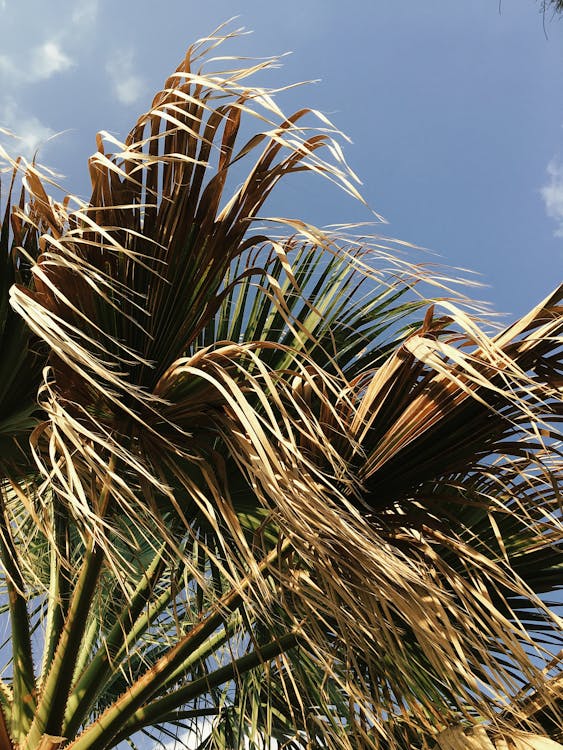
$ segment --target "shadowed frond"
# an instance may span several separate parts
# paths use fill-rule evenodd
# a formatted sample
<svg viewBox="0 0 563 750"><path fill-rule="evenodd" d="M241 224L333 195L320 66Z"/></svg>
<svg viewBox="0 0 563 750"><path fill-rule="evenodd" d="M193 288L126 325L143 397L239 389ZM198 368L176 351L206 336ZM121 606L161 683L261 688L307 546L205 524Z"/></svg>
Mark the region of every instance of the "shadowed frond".
<svg viewBox="0 0 563 750"><path fill-rule="evenodd" d="M14 599L11 627L21 634L2 706L7 729L21 750L37 750L49 735L71 750L109 749L136 733L190 731L203 748L249 746L356 748L427 748L450 740L438 733L454 725L468 737L481 722L496 740L514 729L549 733L560 706L560 619L550 597L561 581L560 431L562 310L560 289L507 330L489 334L483 314L436 268L410 263L400 244L321 231L300 220L259 215L278 181L301 171L321 175L361 200L339 145L340 135L322 114L305 109L288 118L278 109L274 91L251 85L251 76L273 65L271 60L244 67L230 58L214 58L221 69L208 72L206 58L224 39L222 31L193 47L123 143L102 135L90 163L91 201L76 208L49 200L37 166L22 166L29 199L8 207L2 228L3 322L30 342L23 353L3 334L2 342L23 378L0 383L10 407L0 417L26 458L3 477L3 560ZM34 666L30 640L36 630L44 635L42 667ZM11 415L16 385L26 397Z"/></svg>

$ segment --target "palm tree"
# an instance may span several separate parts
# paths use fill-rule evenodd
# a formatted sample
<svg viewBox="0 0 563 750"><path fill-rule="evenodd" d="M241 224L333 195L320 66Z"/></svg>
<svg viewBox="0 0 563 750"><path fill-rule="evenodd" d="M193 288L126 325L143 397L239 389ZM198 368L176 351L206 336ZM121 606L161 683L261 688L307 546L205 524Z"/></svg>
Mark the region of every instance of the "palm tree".
<svg viewBox="0 0 563 750"><path fill-rule="evenodd" d="M105 750L145 735L154 745L182 737L198 748L452 748L464 743L557 741L561 704L560 621L551 597L561 580L559 462L561 289L505 330L489 328L481 312L435 268L410 264L397 244L322 231L301 220L259 217L276 182L298 172L316 172L359 198L330 122L307 109L285 119L269 90L250 85L248 77L272 65L270 60L244 68L220 56L227 69L205 72L205 59L225 38L221 30L194 46L122 144L106 136L89 162L93 193L87 204L49 197L53 177L35 164L14 163L1 230L0 384L1 555L9 640L0 687L0 747L7 750Z"/></svg>

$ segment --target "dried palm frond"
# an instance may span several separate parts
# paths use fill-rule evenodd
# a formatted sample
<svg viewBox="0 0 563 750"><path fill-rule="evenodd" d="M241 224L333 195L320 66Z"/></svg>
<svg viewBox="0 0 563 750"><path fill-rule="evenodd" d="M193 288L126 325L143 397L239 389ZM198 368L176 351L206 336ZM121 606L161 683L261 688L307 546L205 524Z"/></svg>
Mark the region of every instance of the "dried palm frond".
<svg viewBox="0 0 563 750"><path fill-rule="evenodd" d="M38 492L27 492L30 468L5 474L3 559L13 565L12 587L38 602L34 619L19 600L24 667L2 709L22 750L36 750L45 736L65 736L71 749L110 748L137 731L188 725L197 735L208 716L213 730L200 747L271 737L288 747L367 748L427 748L445 727L486 722L501 735L511 727L540 730L543 721L525 709L525 695L542 695L545 717L558 708L547 687L562 665L550 663L562 624L548 598L561 576L560 434L562 309L560 289L508 330L490 336L476 311L438 271L410 263L392 243L337 237L293 218L267 219L258 215L279 180L297 172L318 173L360 198L338 143L339 134L322 115L305 109L286 119L269 90L252 86L248 79L273 61L226 69L206 73L202 61L224 38L220 32L192 48L123 144L107 136L90 162L92 199L76 209L49 200L35 165L26 168L29 205L11 213L32 228L31 273L11 287L11 303L43 357L43 373L30 444L43 480ZM32 629L45 618L43 667L36 675L29 643ZM29 698L23 711L16 709L16 687ZM35 544L24 544L28 525L34 527ZM258 126L248 135L245 120Z"/></svg>

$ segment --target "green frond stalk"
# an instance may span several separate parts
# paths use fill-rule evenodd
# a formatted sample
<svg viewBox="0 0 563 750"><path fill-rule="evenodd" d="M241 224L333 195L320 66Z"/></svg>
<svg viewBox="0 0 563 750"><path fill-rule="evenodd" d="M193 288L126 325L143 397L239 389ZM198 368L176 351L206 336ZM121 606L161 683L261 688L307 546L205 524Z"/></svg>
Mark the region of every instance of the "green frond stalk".
<svg viewBox="0 0 563 750"><path fill-rule="evenodd" d="M10 721L11 728L10 735L17 744L25 737L33 719L36 707L36 689L31 639L31 626L25 592L25 586L18 563L18 555L12 536L12 532L6 513L3 492L0 487L0 559L5 572L12 638L12 646L14 679L12 685L13 696L11 700ZM2 724L6 725L6 717L2 711Z"/></svg>
<svg viewBox="0 0 563 750"><path fill-rule="evenodd" d="M55 652L63 630L68 610L68 603L70 598L69 583L69 572L65 570L64 559L64 551L67 539L67 530L65 521L55 511L53 521L53 536L50 552L49 589L47 596L47 617L45 631L45 643L43 651L43 661L39 683L43 683L54 658Z"/></svg>
<svg viewBox="0 0 563 750"><path fill-rule="evenodd" d="M167 716L171 711L187 704L196 697L208 692L236 678L242 677L248 672L263 664L270 662L281 654L293 649L299 644L299 636L293 632L262 646L257 646L253 652L237 659L233 659L229 664L193 681L181 689L170 695L159 699L136 711L124 728L125 732L115 740L125 739L126 735L142 728L159 722L163 716ZM86 736L83 741L80 737L72 746L72 750L85 750L95 746L87 743Z"/></svg>
<svg viewBox="0 0 563 750"><path fill-rule="evenodd" d="M71 683L74 674L77 656L87 622L87 616L103 561L103 551L98 546L86 550L80 576L77 581L63 629L42 689L32 724L22 745L23 750L34 750L45 734L56 735L61 728Z"/></svg>
<svg viewBox="0 0 563 750"><path fill-rule="evenodd" d="M440 269L411 262L402 243L315 228L299 217L267 217L267 199L281 179L303 172L322 177L362 201L339 144L342 135L320 113L304 109L287 118L276 104L279 91L254 86L251 77L276 61L248 64L209 55L231 35L220 30L193 46L123 143L103 133L90 163L92 194L88 203L51 200L52 176L34 164L11 163L12 180L0 229L0 446L2 590L12 633L11 658L0 684L0 741L10 750L110 750L140 732L153 743L188 731L201 750L241 746L357 750L424 750L464 743L496 750L527 741L561 742L561 616L555 593L561 581L561 361L563 293L560 288L505 331L488 324L486 310L465 297ZM41 650L37 673L30 644Z"/></svg>
<svg viewBox="0 0 563 750"><path fill-rule="evenodd" d="M129 600L94 657L86 650L89 657L87 665L84 657L84 669L76 669L77 678L66 706L65 717L62 730L66 736L73 736L80 726L87 718L101 685L105 684L120 659L122 649L126 648L125 640L150 600L153 587L162 572L163 562L163 549L154 557Z"/></svg>
<svg viewBox="0 0 563 750"><path fill-rule="evenodd" d="M70 746L77 750L84 750L88 748L111 746L110 743L123 725L134 715L136 711L173 677L176 671L183 666L189 668L198 651L222 624L225 614L239 606L245 594L245 589L255 582L255 577L250 577L220 601L207 617L164 653L162 657L133 684L129 688L126 694L122 695L105 713ZM281 550L275 549L262 564L262 568L275 561ZM272 647L268 647L265 653L270 653ZM182 704L184 700L180 700L175 707ZM203 683L197 683L199 687L207 685ZM196 690L192 697L199 695Z"/></svg>

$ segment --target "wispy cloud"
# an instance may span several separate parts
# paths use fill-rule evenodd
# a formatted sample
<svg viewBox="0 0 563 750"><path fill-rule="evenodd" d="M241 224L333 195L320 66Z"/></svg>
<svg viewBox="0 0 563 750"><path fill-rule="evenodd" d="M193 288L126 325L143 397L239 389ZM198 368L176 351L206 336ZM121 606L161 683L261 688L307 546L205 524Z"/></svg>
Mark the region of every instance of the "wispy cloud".
<svg viewBox="0 0 563 750"><path fill-rule="evenodd" d="M25 4L8 3L4 0L0 0L0 13L9 13L12 25L26 28L27 38L24 46L14 33L4 36L0 58L0 77L2 84L0 95L0 126L14 133L18 139L2 137L3 144L9 153L16 152L31 158L38 147L47 141L55 132L43 120L46 112L52 113L52 108L44 108L45 89L39 97L30 96L26 89L38 84L43 84L79 65L86 41L91 39L98 18L99 0L83 0L71 11L63 0L52 0L50 4L32 3L33 11Z"/></svg>
<svg viewBox="0 0 563 750"><path fill-rule="evenodd" d="M112 83L114 93L119 102L124 105L129 105L138 101L145 92L147 87L144 80L136 71L134 65L134 54L132 50L119 50L108 61L106 65L106 70Z"/></svg>
<svg viewBox="0 0 563 750"><path fill-rule="evenodd" d="M49 79L54 75L68 69L73 65L73 61L67 53L63 51L60 43L52 39L44 42L31 50L24 59L19 59L5 55L0 55L0 70L7 77L4 86L10 86L14 88L23 84L31 84Z"/></svg>
<svg viewBox="0 0 563 750"><path fill-rule="evenodd" d="M7 152L16 155L21 155L29 159L33 158L38 148L54 135L54 131L43 123L36 117L32 115L27 115L21 111L15 101L9 97L5 97L0 104L0 121L14 135L13 139L3 135L0 139Z"/></svg>
<svg viewBox="0 0 563 750"><path fill-rule="evenodd" d="M98 0L89 0L89 2L84 2L84 0L73 10L71 17L71 23L75 26L91 26L96 20L98 12Z"/></svg>
<svg viewBox="0 0 563 750"><path fill-rule="evenodd" d="M35 49L32 55L32 62L30 74L35 80L41 80L49 78L53 75L68 69L72 66L72 61L68 55L64 52L59 44L55 41L47 41L39 47Z"/></svg>
<svg viewBox="0 0 563 750"><path fill-rule="evenodd" d="M555 236L563 237L563 164L559 159L554 159L547 165L547 171L549 179L548 183L541 189L541 193L544 203L547 215L558 223L558 228L554 231Z"/></svg>
<svg viewBox="0 0 563 750"><path fill-rule="evenodd" d="M17 95L23 86L48 80L56 74L66 70L72 66L72 60L63 50L60 44L52 38L30 50L24 60L6 55L0 55L0 71L3 81L3 90L0 95L0 125L13 133L15 138L2 137L2 142L8 153L16 152L28 158L32 158L39 147L47 141L55 132L32 112L25 111L18 102Z"/></svg>

